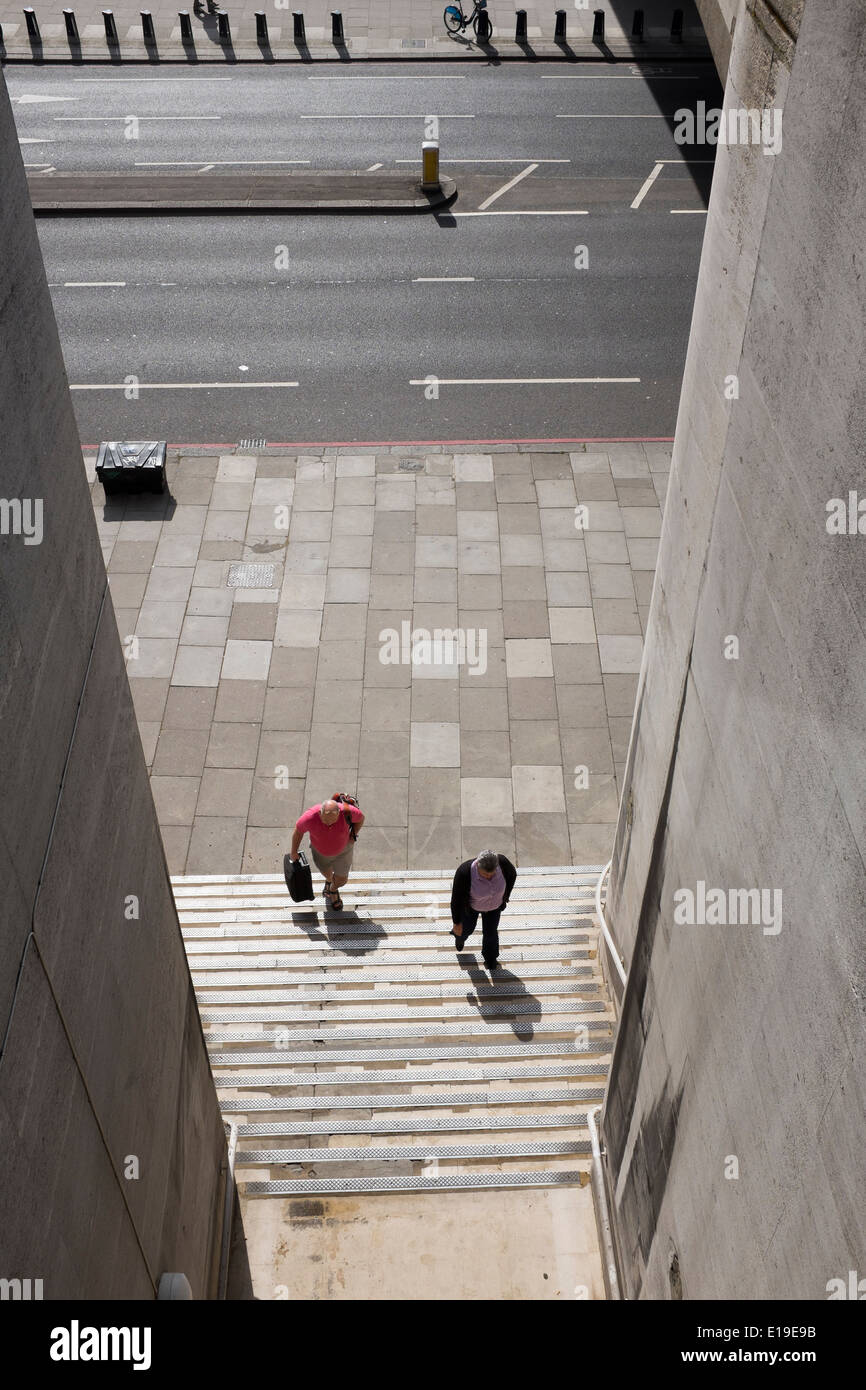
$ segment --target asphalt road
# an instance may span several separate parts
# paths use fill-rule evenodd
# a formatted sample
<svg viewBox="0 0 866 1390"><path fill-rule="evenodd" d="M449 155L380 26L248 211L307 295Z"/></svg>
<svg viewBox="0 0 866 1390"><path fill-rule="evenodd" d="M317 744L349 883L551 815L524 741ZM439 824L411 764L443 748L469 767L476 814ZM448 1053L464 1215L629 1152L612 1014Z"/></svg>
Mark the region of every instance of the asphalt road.
<svg viewBox="0 0 866 1390"><path fill-rule="evenodd" d="M39 219L39 231L84 444L110 437L161 437L176 443L235 443L248 437L273 443L671 436L674 429L714 150L680 147L672 137L673 112L700 99L718 105L721 95L711 66L678 66L649 77L631 64L466 68L373 66L347 76L328 69L237 69L229 76L88 69L11 69L7 74L26 164L49 169L268 168L270 160L301 160L300 169L389 167L416 160L427 114L437 114L444 169L458 180L459 197L449 216L241 216Z"/></svg>

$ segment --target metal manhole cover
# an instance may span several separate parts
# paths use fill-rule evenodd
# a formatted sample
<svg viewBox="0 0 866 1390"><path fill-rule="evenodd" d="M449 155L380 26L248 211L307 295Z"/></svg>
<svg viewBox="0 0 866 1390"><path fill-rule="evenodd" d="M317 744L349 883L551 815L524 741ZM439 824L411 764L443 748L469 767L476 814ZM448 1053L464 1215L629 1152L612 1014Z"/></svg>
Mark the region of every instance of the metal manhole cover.
<svg viewBox="0 0 866 1390"><path fill-rule="evenodd" d="M233 588L274 588L274 566L266 564L235 563L230 566L227 582L227 586Z"/></svg>
<svg viewBox="0 0 866 1390"><path fill-rule="evenodd" d="M409 472L419 472L424 471L425 465L423 461L411 459L404 459L399 462L398 466L399 470Z"/></svg>
<svg viewBox="0 0 866 1390"><path fill-rule="evenodd" d="M403 38L401 41L401 48L427 48L427 39L421 39Z"/></svg>

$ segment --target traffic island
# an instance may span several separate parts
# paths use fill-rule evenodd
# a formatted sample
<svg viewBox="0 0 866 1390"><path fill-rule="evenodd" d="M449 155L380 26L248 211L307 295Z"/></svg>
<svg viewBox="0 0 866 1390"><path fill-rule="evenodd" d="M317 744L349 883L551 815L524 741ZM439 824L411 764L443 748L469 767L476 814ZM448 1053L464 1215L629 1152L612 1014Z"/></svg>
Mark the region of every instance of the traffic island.
<svg viewBox="0 0 866 1390"><path fill-rule="evenodd" d="M260 173L212 173L78 172L28 173L28 184L33 209L36 214L74 214L101 212L219 212L237 211L277 213L292 212L429 212L449 205L458 194L454 180L444 176L437 187L422 187L416 174L398 170L356 171L337 170Z"/></svg>

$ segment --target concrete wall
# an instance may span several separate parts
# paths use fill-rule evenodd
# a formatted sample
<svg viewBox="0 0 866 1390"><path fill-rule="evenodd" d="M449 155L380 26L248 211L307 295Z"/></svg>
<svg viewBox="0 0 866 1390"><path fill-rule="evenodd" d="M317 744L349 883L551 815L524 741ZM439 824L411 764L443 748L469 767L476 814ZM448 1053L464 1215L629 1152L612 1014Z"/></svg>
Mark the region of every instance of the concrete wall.
<svg viewBox="0 0 866 1390"><path fill-rule="evenodd" d="M45 1298L151 1298L163 1271L186 1272L197 1298L213 1294L221 1225L224 1137L169 882L97 534L54 320L5 84L0 79L0 246L0 499L43 499L43 542L29 546L22 535L0 535L0 882L0 1277L43 1279ZM133 1154L141 1167L137 1180L123 1176ZM129 896L139 899L139 919L126 916Z"/></svg>
<svg viewBox="0 0 866 1390"><path fill-rule="evenodd" d="M791 31L766 25L750 3L737 22L726 96L728 107L784 107L782 152L719 146L612 872L608 913L630 969L605 1118L614 1219L628 1296L673 1297L696 1298L827 1298L826 1282L866 1268L866 1210L861 1196L866 1104L866 870L866 535L831 536L826 529L828 499L866 493L866 340L866 143L866 9L860 0L810 0L784 6ZM782 927L776 936L755 925L676 925L674 893L701 881L712 887L782 890ZM739 638L739 659L722 654L729 636ZM725 380L739 379L739 399L726 399Z"/></svg>

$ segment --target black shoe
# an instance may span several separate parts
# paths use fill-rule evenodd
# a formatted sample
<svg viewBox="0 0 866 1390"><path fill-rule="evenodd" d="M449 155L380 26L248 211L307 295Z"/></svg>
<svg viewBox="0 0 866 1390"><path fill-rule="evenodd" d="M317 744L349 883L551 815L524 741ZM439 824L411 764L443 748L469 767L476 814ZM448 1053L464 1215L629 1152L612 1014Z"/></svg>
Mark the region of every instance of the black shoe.
<svg viewBox="0 0 866 1390"><path fill-rule="evenodd" d="M498 968L498 959L491 962L485 959L484 962L485 968L491 973Z"/></svg>
<svg viewBox="0 0 866 1390"><path fill-rule="evenodd" d="M455 951L460 952L463 948L463 935L459 936L454 936L454 941Z"/></svg>

